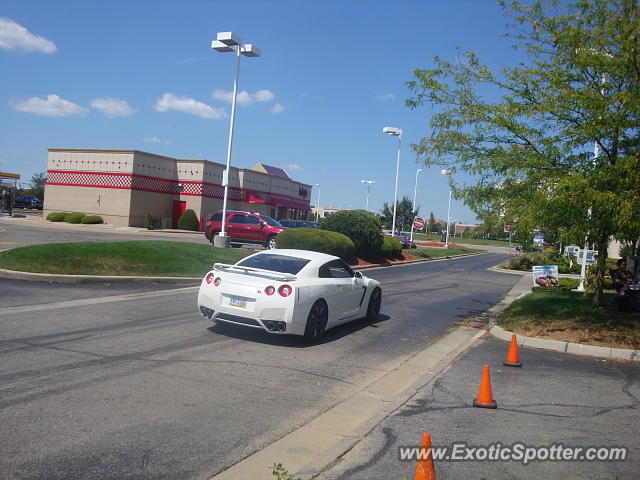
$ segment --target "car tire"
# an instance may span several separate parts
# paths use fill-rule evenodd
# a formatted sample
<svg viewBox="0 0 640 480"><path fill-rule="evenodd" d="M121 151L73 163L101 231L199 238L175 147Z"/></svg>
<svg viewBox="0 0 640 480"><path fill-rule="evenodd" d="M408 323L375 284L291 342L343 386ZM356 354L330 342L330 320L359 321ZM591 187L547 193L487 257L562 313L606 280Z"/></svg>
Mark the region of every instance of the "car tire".
<svg viewBox="0 0 640 480"><path fill-rule="evenodd" d="M265 243L265 245L264 245L266 249L276 249L276 237L274 236L270 236Z"/></svg>
<svg viewBox="0 0 640 480"><path fill-rule="evenodd" d="M366 321L372 322L376 320L379 314L381 305L381 292L380 288L376 287L371 294L369 300L366 316Z"/></svg>
<svg viewBox="0 0 640 480"><path fill-rule="evenodd" d="M208 238L211 244L214 245L214 237L219 233L214 231L213 231L209 237Z"/></svg>
<svg viewBox="0 0 640 480"><path fill-rule="evenodd" d="M305 328L304 337L308 342L316 343L321 340L325 333L328 317L328 308L326 302L323 300L318 300L312 306L308 316Z"/></svg>

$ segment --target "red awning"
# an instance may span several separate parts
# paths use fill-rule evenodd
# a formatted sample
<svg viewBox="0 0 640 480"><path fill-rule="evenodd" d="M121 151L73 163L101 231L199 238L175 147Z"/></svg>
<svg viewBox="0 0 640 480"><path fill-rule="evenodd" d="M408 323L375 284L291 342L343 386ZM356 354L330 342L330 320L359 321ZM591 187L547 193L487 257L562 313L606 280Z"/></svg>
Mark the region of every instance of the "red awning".
<svg viewBox="0 0 640 480"><path fill-rule="evenodd" d="M247 192L247 201L251 203L266 204L265 200L261 197L261 195L256 192Z"/></svg>
<svg viewBox="0 0 640 480"><path fill-rule="evenodd" d="M273 198L273 204L278 207L282 207L293 208L301 210L310 210L310 205L302 202L297 202L293 200L278 198Z"/></svg>

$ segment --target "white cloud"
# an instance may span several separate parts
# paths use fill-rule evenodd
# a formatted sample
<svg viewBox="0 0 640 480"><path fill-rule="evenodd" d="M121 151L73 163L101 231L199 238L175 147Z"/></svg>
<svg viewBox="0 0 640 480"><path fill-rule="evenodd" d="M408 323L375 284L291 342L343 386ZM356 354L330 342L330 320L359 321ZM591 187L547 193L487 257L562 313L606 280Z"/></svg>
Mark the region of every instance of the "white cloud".
<svg viewBox="0 0 640 480"><path fill-rule="evenodd" d="M286 166L286 169L293 171L300 171L304 169L300 166L301 165L296 164L290 164Z"/></svg>
<svg viewBox="0 0 640 480"><path fill-rule="evenodd" d="M215 108L191 98L184 96L177 96L171 93L165 93L160 99L159 98L153 108L157 111L162 112L174 110L192 114L207 119L220 119L227 118L227 114L223 108Z"/></svg>
<svg viewBox="0 0 640 480"><path fill-rule="evenodd" d="M238 92L236 100L237 104L241 106L248 106L255 102L267 102L272 100L276 97L270 90L261 90L257 91L253 94L248 93L245 89L244 91ZM233 92L231 91L222 90L218 89L213 92L212 98L224 101L231 104L233 100Z"/></svg>
<svg viewBox="0 0 640 480"><path fill-rule="evenodd" d="M133 114L137 111L128 105L127 101L111 97L100 97L102 98L97 98L91 101L91 107L101 111L109 117L128 116Z"/></svg>
<svg viewBox="0 0 640 480"><path fill-rule="evenodd" d="M286 108L285 106L279 103L276 103L270 110L270 112L273 114L278 114L284 112Z"/></svg>
<svg viewBox="0 0 640 480"><path fill-rule="evenodd" d="M6 17L0 17L0 48L6 50L20 50L26 52L32 52L53 53L57 51L55 43L43 37L34 34L21 25Z"/></svg>
<svg viewBox="0 0 640 480"><path fill-rule="evenodd" d="M66 116L83 115L87 113L88 109L67 100L65 100L54 94L49 94L46 100L38 97L32 97L25 101L12 105L14 109L23 112L46 116L61 117Z"/></svg>
<svg viewBox="0 0 640 480"><path fill-rule="evenodd" d="M150 143L156 143L168 145L172 143L171 142L167 140L162 141L159 137L155 136L152 136L154 137L145 137L144 140L145 142Z"/></svg>
<svg viewBox="0 0 640 480"><path fill-rule="evenodd" d="M379 94L375 96L376 100L383 101L393 100L395 99L395 95L392 93L385 93L383 94Z"/></svg>
<svg viewBox="0 0 640 480"><path fill-rule="evenodd" d="M254 100L257 102L268 102L274 99L276 97L275 96L271 91L267 90L258 90L253 96Z"/></svg>

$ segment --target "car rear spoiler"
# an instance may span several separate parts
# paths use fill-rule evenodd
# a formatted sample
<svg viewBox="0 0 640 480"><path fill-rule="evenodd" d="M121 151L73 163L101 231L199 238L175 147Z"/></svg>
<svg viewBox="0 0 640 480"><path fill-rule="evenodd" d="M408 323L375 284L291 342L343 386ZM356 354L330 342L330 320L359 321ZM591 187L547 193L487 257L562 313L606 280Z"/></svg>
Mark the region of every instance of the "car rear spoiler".
<svg viewBox="0 0 640 480"><path fill-rule="evenodd" d="M225 264L221 263L215 263L212 268L219 271L227 271L232 269L241 271L248 275L255 274L259 274L259 276L264 276L280 280L281 281L293 281L297 280L297 276L292 274L279 272L270 270L251 267L247 267L238 265Z"/></svg>

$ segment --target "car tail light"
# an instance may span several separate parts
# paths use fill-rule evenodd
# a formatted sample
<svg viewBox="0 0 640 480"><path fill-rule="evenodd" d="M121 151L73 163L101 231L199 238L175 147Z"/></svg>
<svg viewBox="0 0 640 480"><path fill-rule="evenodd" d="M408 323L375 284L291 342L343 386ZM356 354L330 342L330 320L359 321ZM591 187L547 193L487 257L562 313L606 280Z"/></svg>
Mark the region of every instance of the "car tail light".
<svg viewBox="0 0 640 480"><path fill-rule="evenodd" d="M214 283L213 281L214 285L214 286L218 287L221 283L221 281L222 281L220 277L216 277L218 278L215 278Z"/></svg>
<svg viewBox="0 0 640 480"><path fill-rule="evenodd" d="M213 282L214 278L214 277L213 273L208 273L205 278L207 284L211 284Z"/></svg>
<svg viewBox="0 0 640 480"><path fill-rule="evenodd" d="M274 294L276 290L275 287L271 286L267 286L264 291L266 295L270 296Z"/></svg>
<svg viewBox="0 0 640 480"><path fill-rule="evenodd" d="M278 292L282 297L287 297L291 294L293 290L291 286L287 285L283 285L279 287Z"/></svg>

